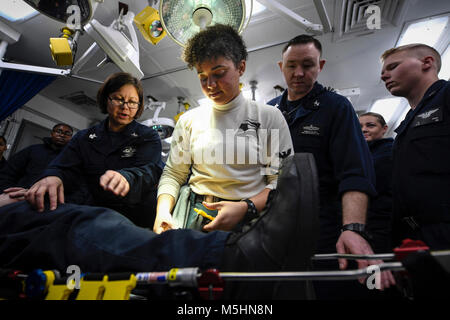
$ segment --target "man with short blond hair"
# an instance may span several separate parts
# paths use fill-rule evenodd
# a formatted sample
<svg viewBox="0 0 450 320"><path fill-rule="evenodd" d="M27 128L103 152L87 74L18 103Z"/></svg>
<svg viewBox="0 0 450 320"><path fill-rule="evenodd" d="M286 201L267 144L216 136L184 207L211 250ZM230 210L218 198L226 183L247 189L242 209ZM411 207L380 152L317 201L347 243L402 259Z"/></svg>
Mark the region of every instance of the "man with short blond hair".
<svg viewBox="0 0 450 320"><path fill-rule="evenodd" d="M438 52L433 48L424 44L411 44L396 48L388 49L381 57L383 63L381 77L387 89L392 95L406 98L411 108L403 121L395 131L397 135L394 143L393 154L393 195L394 217L393 234L395 246L404 238L420 239L433 249L450 249L450 85L449 81L439 80L438 75L441 65L441 58Z"/></svg>
<svg viewBox="0 0 450 320"><path fill-rule="evenodd" d="M438 73L441 68L441 57L438 51L432 47L424 44L419 43L415 43L392 48L387 50L382 54L381 59L383 61L392 54L403 51L410 55L415 56L419 58L428 55L432 55L435 60L435 65Z"/></svg>

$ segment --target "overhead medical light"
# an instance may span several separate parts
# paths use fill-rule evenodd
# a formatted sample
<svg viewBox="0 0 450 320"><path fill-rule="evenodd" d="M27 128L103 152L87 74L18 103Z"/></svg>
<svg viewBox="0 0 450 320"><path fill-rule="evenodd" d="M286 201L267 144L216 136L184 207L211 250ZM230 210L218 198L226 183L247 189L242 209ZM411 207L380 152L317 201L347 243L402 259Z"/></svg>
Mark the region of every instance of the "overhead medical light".
<svg viewBox="0 0 450 320"><path fill-rule="evenodd" d="M95 42L93 46L97 45L100 46L107 56L122 70L131 74L140 80L144 75L140 68L139 59L139 45L136 33L132 23L135 14L129 10L126 15L120 14L118 19L114 20L112 24L108 27L93 19L85 25L84 30L93 38ZM132 41L130 41L123 31L126 27L131 37ZM108 62L106 58L103 62ZM85 56L79 59L82 60ZM81 64L84 60L80 62Z"/></svg>
<svg viewBox="0 0 450 320"><path fill-rule="evenodd" d="M140 12L134 17L134 22L138 29L146 40L154 45L156 45L161 39L165 37L166 33L164 29L160 20L159 12L155 9L149 6L147 6Z"/></svg>
<svg viewBox="0 0 450 320"><path fill-rule="evenodd" d="M52 57L58 66L65 66L72 65L77 47L77 40L82 30L82 26L91 19L97 4L95 1L82 0L56 1L48 1L24 0L29 6L43 14L66 25L67 26L61 29L62 35L58 38L50 38L50 48Z"/></svg>
<svg viewBox="0 0 450 320"><path fill-rule="evenodd" d="M170 118L159 117L159 113L166 108L166 102L157 101L153 101L149 96L148 98L149 102L144 106L144 110L143 114L141 118L146 120L139 121L143 124L152 128L156 130L160 136L161 140L167 139L171 136L175 126L174 120ZM147 118L146 113L147 115L148 111L154 111L153 118Z"/></svg>
<svg viewBox="0 0 450 320"><path fill-rule="evenodd" d="M160 14L162 26L173 40L181 46L185 46L187 40L203 29L210 25L221 24L225 24L231 26L240 33L244 30L250 20L252 7L252 1L238 0L201 0L196 1L174 0L160 0Z"/></svg>
<svg viewBox="0 0 450 320"><path fill-rule="evenodd" d="M65 24L72 19L76 19L79 24L82 25L86 24L92 17L98 3L103 1L85 0L67 0L63 1L41 0L42 1L34 0L22 0L25 2L36 10L45 15L53 19ZM78 7L74 10L79 10L75 17L73 11L73 6Z"/></svg>
<svg viewBox="0 0 450 320"><path fill-rule="evenodd" d="M73 66L71 70L48 68L42 67L0 62L1 68L21 70L46 74L63 75L75 74L100 47L104 51L107 56L98 66L105 62L111 61L115 63L122 71L130 73L137 78L141 79L143 76L139 63L139 45L135 31L132 23L135 13L129 12L123 16L123 10L110 26L104 26L92 17L98 4L103 2L103 0L77 0L51 1L23 0L36 10L43 14L48 16L56 21L64 23L67 27L63 29L63 36L59 38L52 38L50 41L50 47L52 51L52 55L58 65L68 65L72 64L74 55L76 48L76 39L83 29L93 38L95 42ZM123 32L128 30L128 36Z"/></svg>

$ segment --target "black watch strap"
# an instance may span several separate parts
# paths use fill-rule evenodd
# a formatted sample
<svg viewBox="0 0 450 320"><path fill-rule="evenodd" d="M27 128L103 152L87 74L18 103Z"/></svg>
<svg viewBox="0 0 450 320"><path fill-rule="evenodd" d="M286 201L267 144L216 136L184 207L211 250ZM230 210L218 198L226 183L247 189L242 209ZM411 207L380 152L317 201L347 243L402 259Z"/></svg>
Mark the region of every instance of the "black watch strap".
<svg viewBox="0 0 450 320"><path fill-rule="evenodd" d="M248 207L247 210L246 214L244 218L244 222L248 222L258 217L258 212L256 207L254 203L249 199L243 199L242 201L246 202Z"/></svg>
<svg viewBox="0 0 450 320"><path fill-rule="evenodd" d="M348 231L352 231L359 234L360 235L365 239L369 241L370 240L372 239L372 236L367 232L365 224L357 223L352 223L344 225L343 225L341 229L341 232Z"/></svg>

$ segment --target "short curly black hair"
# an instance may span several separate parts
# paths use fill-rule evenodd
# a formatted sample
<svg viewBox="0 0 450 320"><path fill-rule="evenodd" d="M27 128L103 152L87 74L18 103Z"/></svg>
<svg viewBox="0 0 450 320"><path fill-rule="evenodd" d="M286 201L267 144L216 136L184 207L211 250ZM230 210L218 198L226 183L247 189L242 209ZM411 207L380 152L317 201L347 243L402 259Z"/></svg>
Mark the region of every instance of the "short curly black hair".
<svg viewBox="0 0 450 320"><path fill-rule="evenodd" d="M103 84L100 88L97 93L97 103L102 113L106 114L108 113L107 108L108 98L110 94L115 92L123 86L128 84L133 85L136 89L138 94L139 100L139 107L134 118L136 119L139 118L142 113L144 108L143 97L143 87L140 80L128 73L123 72L119 72L111 75L105 80Z"/></svg>
<svg viewBox="0 0 450 320"><path fill-rule="evenodd" d="M209 26L198 33L188 40L183 53L182 58L187 64L190 69L208 60L215 59L219 57L224 57L232 60L236 67L237 67L242 60L247 60L248 55L246 46L243 39L235 29L229 25L219 24Z"/></svg>

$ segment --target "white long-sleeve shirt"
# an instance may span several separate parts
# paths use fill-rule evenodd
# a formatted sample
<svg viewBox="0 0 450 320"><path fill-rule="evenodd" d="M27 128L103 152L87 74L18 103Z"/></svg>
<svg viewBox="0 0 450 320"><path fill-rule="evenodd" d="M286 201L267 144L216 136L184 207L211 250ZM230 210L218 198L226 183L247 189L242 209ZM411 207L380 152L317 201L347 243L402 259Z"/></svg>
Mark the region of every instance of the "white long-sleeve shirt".
<svg viewBox="0 0 450 320"><path fill-rule="evenodd" d="M241 94L232 101L225 105L202 106L188 111L179 118L173 133L170 154L160 180L158 188L158 194L170 194L177 200L180 186L186 183L192 164L192 172L188 181L191 188L195 193L203 195L211 195L230 200L239 200L252 197L266 188L275 189L277 181L277 171L282 157L294 152L288 126L281 112L276 108L246 99Z"/></svg>

